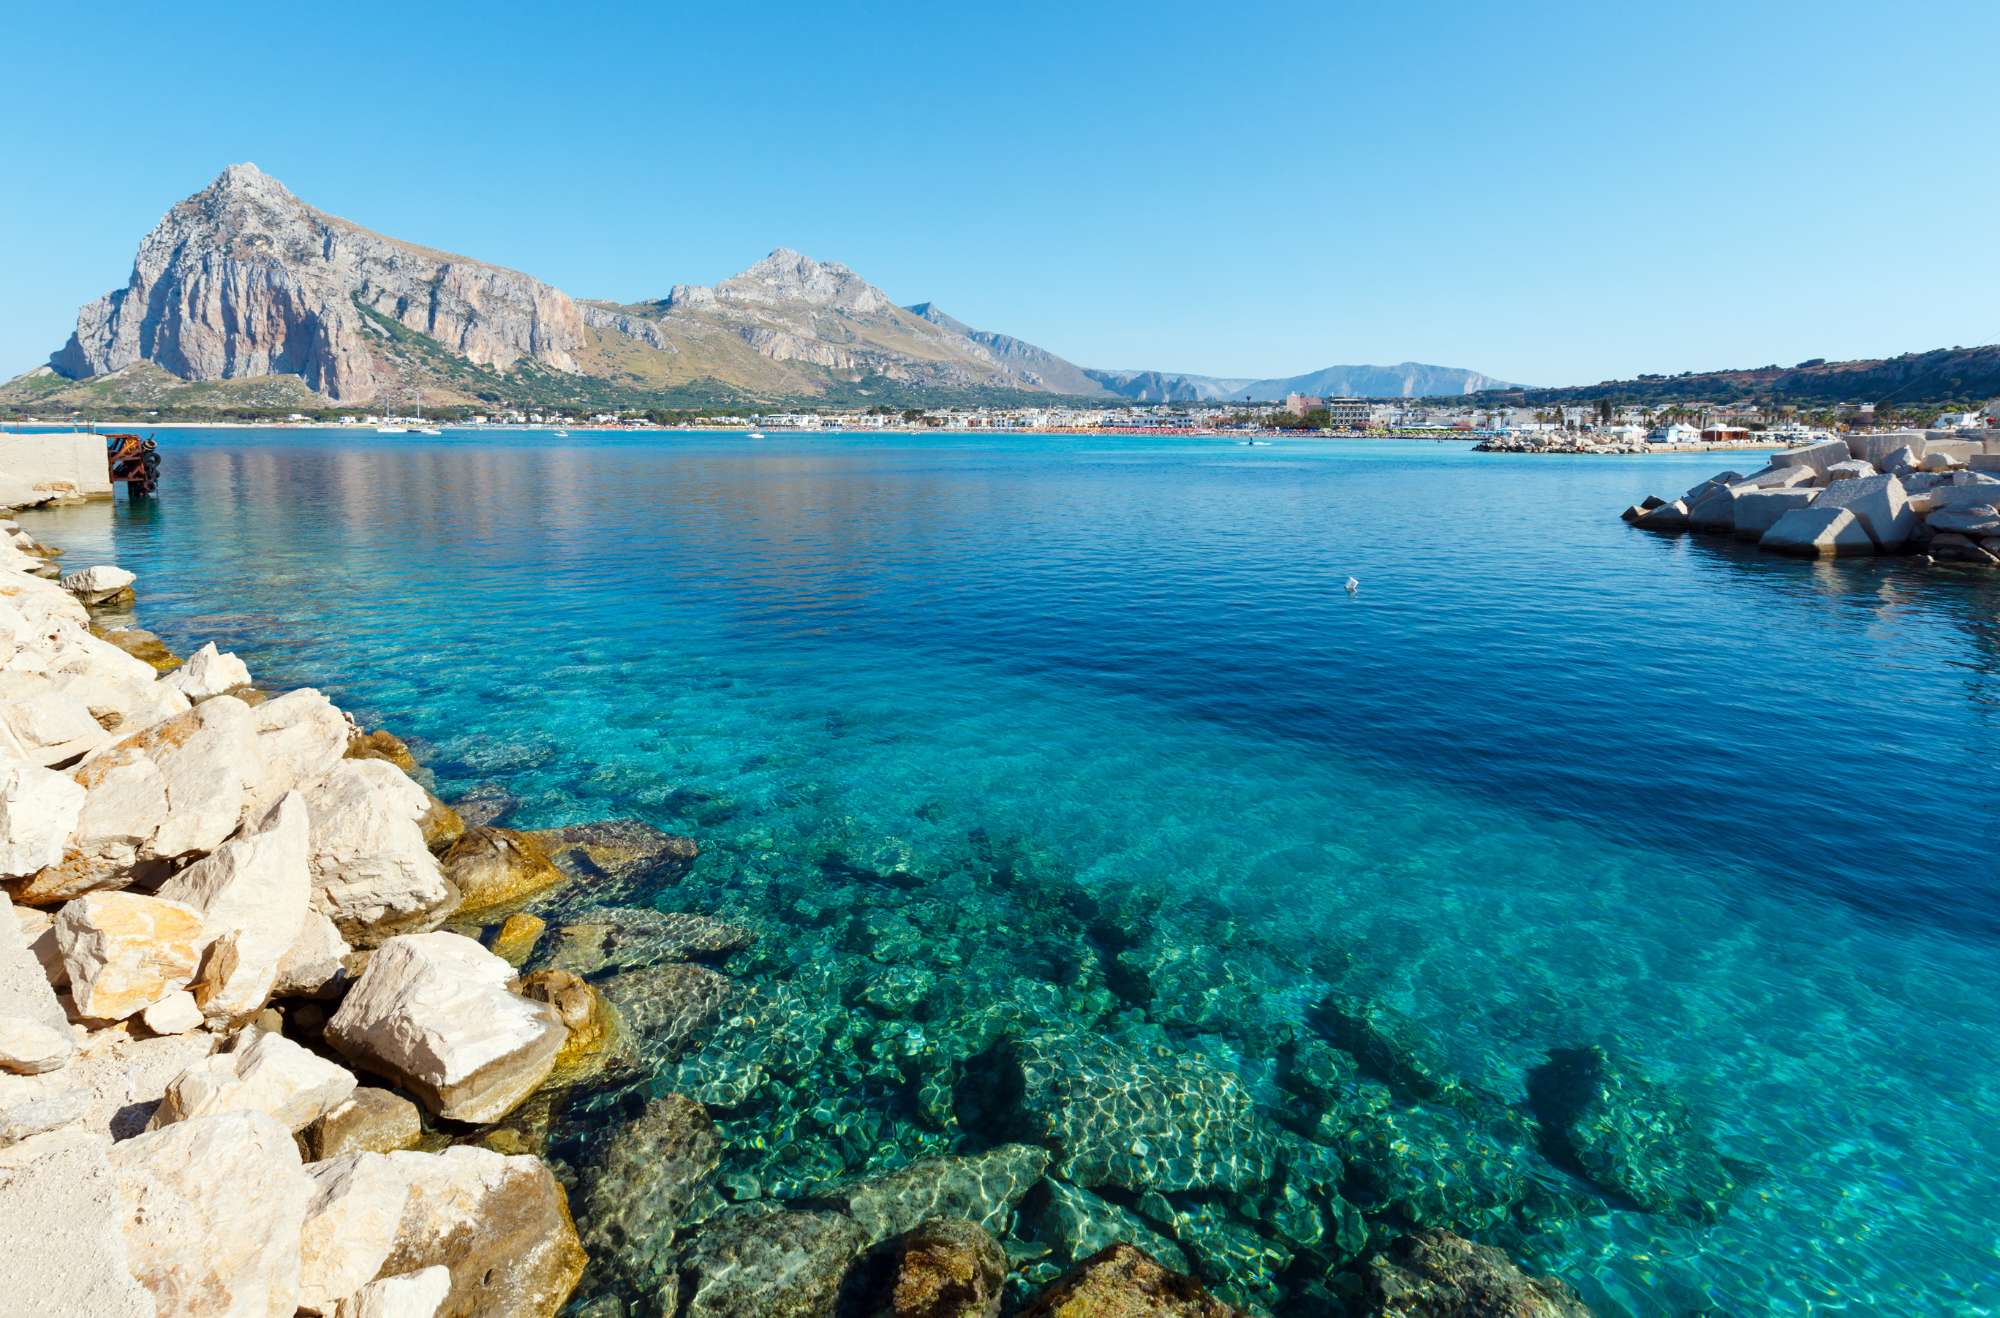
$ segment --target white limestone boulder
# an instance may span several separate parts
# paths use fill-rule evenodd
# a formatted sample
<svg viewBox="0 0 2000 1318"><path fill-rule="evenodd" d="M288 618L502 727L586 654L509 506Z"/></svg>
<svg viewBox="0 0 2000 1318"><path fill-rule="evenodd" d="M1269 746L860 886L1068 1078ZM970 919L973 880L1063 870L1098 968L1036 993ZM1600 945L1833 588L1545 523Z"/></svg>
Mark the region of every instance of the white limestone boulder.
<svg viewBox="0 0 2000 1318"><path fill-rule="evenodd" d="M2000 508L1993 505L1944 506L1930 513L1926 520L1932 532L1951 532L1977 539L2000 534Z"/></svg>
<svg viewBox="0 0 2000 1318"><path fill-rule="evenodd" d="M242 701L224 695L97 749L77 766L72 775L87 793L64 861L39 873L17 891L22 900L40 904L59 902L86 892L127 887L141 877L134 868L145 863L187 860L213 851L245 821L254 799L250 787L261 778L252 713Z"/></svg>
<svg viewBox="0 0 2000 1318"><path fill-rule="evenodd" d="M333 920L343 937L359 946L370 946L398 933L436 928L457 904L457 895L425 841L420 821L430 807L428 794L396 766L376 759L343 759L305 794L312 823L311 864L314 906Z"/></svg>
<svg viewBox="0 0 2000 1318"><path fill-rule="evenodd" d="M530 1155L505 1156L486 1148L458 1145L437 1154L398 1152L386 1155L412 1188L394 1247L382 1268L383 1276L397 1276L439 1265L448 1268L452 1284L442 1312L494 1318L532 1318L557 1312L579 1279L586 1260L560 1187L544 1162Z"/></svg>
<svg viewBox="0 0 2000 1318"><path fill-rule="evenodd" d="M60 586L88 606L112 600L131 587L136 580L136 576L127 570L111 565L99 565L62 575Z"/></svg>
<svg viewBox="0 0 2000 1318"><path fill-rule="evenodd" d="M1758 543L1765 549L1799 556L1820 557L1867 555L1875 553L1874 542L1853 512L1845 508L1822 508L1815 505L1784 513Z"/></svg>
<svg viewBox="0 0 2000 1318"><path fill-rule="evenodd" d="M452 1277L448 1268L438 1265L414 1272L373 1281L342 1302L336 1312L336 1318L435 1318L442 1308L451 1291Z"/></svg>
<svg viewBox="0 0 2000 1318"><path fill-rule="evenodd" d="M256 751L255 723L249 707L231 696L214 698L159 727L184 730L179 737L142 732L138 737L159 769L167 796L168 812L151 842L151 855L162 858L176 858L212 851L243 823L252 785L261 777L262 767Z"/></svg>
<svg viewBox="0 0 2000 1318"><path fill-rule="evenodd" d="M1917 529L1918 519L1899 478L1892 474L1833 482L1822 491L1811 506L1825 509L1844 508L1853 512L1880 551L1893 552L1903 547Z"/></svg>
<svg viewBox="0 0 2000 1318"><path fill-rule="evenodd" d="M0 894L0 1016L35 1024L68 1038L71 1029L69 1019L21 923L13 918L13 906L5 894Z"/></svg>
<svg viewBox="0 0 2000 1318"><path fill-rule="evenodd" d="M1819 492L1810 488L1772 488L1742 491L1739 495L1735 507L1735 533L1738 537L1751 540L1760 539L1785 513L1794 509L1811 506Z"/></svg>
<svg viewBox="0 0 2000 1318"><path fill-rule="evenodd" d="M1943 472L1952 470L1966 464L1955 459L1953 455L1945 451L1935 451L1926 454L1922 461L1922 470L1933 472Z"/></svg>
<svg viewBox="0 0 2000 1318"><path fill-rule="evenodd" d="M304 788L324 778L342 759L354 730L351 721L318 690L301 687L255 706L252 711L262 778L253 791L250 812L262 813L288 792Z"/></svg>
<svg viewBox="0 0 2000 1318"><path fill-rule="evenodd" d="M20 1015L0 1014L0 1071L28 1075L45 1073L60 1068L68 1061L74 1050L72 1035L66 1026L60 1029Z"/></svg>
<svg viewBox="0 0 2000 1318"><path fill-rule="evenodd" d="M281 960L271 996L327 996L336 992L345 972L345 959L352 950L331 920L319 911L308 908L299 933Z"/></svg>
<svg viewBox="0 0 2000 1318"><path fill-rule="evenodd" d="M257 1111L271 1117L295 1133L348 1100L359 1084L352 1073L277 1033L250 1028L237 1035L232 1050L211 1055L187 1069L169 1084L151 1120L152 1129L204 1115L232 1111Z"/></svg>
<svg viewBox="0 0 2000 1318"><path fill-rule="evenodd" d="M1829 483L1843 480L1864 478L1877 475L1877 469L1869 462L1856 459L1851 459L1844 462L1834 463L1827 468L1826 476Z"/></svg>
<svg viewBox="0 0 2000 1318"><path fill-rule="evenodd" d="M183 1034L203 1026L205 1018L192 993L183 990L171 994L142 1010L138 1018L149 1032L162 1036Z"/></svg>
<svg viewBox="0 0 2000 1318"><path fill-rule="evenodd" d="M199 912L213 943L194 992L206 1016L216 1020L237 1020L261 1008L272 994L282 962L299 937L309 910L311 883L308 863L310 836L307 807L299 793L289 794L261 821L247 824L209 855L173 876L158 888L157 896L182 902Z"/></svg>
<svg viewBox="0 0 2000 1318"><path fill-rule="evenodd" d="M11 671L0 673L0 753L11 759L46 767L65 765L110 742L113 736L90 714L89 705L45 674Z"/></svg>
<svg viewBox="0 0 2000 1318"><path fill-rule="evenodd" d="M219 652L213 641L203 645L178 668L159 679L161 683L177 691L191 701L199 701L251 686L251 678L246 665L233 653Z"/></svg>
<svg viewBox="0 0 2000 1318"><path fill-rule="evenodd" d="M517 1105L549 1075L568 1033L553 1007L519 997L507 988L516 973L511 965L470 939L449 932L396 936L379 947L327 1026L326 1040L356 1064L384 1076L421 1100L435 1115L466 1122L494 1122Z"/></svg>
<svg viewBox="0 0 2000 1318"><path fill-rule="evenodd" d="M67 986L67 976L54 935L54 916L51 912L24 905L13 905L12 911L18 929L29 950L41 967L48 982L57 990Z"/></svg>
<svg viewBox="0 0 2000 1318"><path fill-rule="evenodd" d="M1854 456L1844 440L1835 438L1772 454L1769 465L1776 467L1808 467L1823 476L1835 464L1851 460Z"/></svg>
<svg viewBox="0 0 2000 1318"><path fill-rule="evenodd" d="M75 1084L50 1086L0 1082L0 1148L6 1148L44 1134L80 1126L90 1112L90 1095Z"/></svg>
<svg viewBox="0 0 2000 1318"><path fill-rule="evenodd" d="M79 1128L121 1139L143 1132L170 1083L214 1050L216 1038L203 1030L170 1037L137 1037L121 1026L82 1034L70 1062L57 1071L31 1076L0 1076L0 1102L25 1105L45 1099L63 1103L81 1100L73 1119Z"/></svg>
<svg viewBox="0 0 2000 1318"><path fill-rule="evenodd" d="M108 1135L75 1130L59 1130L29 1138L0 1150L0 1204L16 1237L11 1247L0 1251L0 1304L8 1313L86 1318L149 1318L177 1311L157 1307L153 1297L134 1275L128 1257L126 1227L132 1208L121 1196L110 1157L114 1145Z"/></svg>
<svg viewBox="0 0 2000 1318"><path fill-rule="evenodd" d="M382 1153L358 1152L311 1164L305 1168L315 1190L308 1207L301 1239L302 1265L300 1307L306 1313L333 1314L341 1303L376 1278L396 1241L399 1226L412 1191L408 1178ZM449 1289L449 1272L445 1272L444 1291Z"/></svg>
<svg viewBox="0 0 2000 1318"><path fill-rule="evenodd" d="M99 1020L121 1020L189 985L209 940L199 912L184 903L127 892L95 892L67 903L56 918L55 932L77 1010L84 1017Z"/></svg>
<svg viewBox="0 0 2000 1318"><path fill-rule="evenodd" d="M26 876L62 860L69 837L81 813L85 792L71 777L25 761L0 763L0 876Z"/></svg>
<svg viewBox="0 0 2000 1318"><path fill-rule="evenodd" d="M114 1145L108 1157L127 1210L123 1225L131 1272L150 1292L161 1314L271 1316L295 1313L300 1293L301 1231L312 1192L291 1133L279 1122L257 1111L232 1111L190 1118Z"/></svg>

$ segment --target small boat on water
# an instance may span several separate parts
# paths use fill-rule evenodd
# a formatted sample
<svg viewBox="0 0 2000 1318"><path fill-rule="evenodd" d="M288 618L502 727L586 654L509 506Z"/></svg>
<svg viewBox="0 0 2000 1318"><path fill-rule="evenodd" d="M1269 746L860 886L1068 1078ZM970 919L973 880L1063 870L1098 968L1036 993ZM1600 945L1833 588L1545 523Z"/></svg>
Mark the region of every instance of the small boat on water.
<svg viewBox="0 0 2000 1318"><path fill-rule="evenodd" d="M760 440L767 437L761 430L753 430L747 433L747 438L756 440Z"/></svg>
<svg viewBox="0 0 2000 1318"><path fill-rule="evenodd" d="M406 434L410 433L410 428L405 426L381 425L376 427L376 433L385 435Z"/></svg>
<svg viewBox="0 0 2000 1318"><path fill-rule="evenodd" d="M438 436L442 434L441 428L427 426L422 426L414 429L413 433L430 436Z"/></svg>
<svg viewBox="0 0 2000 1318"><path fill-rule="evenodd" d="M569 437L568 429L557 429L552 432L552 437L565 438Z"/></svg>

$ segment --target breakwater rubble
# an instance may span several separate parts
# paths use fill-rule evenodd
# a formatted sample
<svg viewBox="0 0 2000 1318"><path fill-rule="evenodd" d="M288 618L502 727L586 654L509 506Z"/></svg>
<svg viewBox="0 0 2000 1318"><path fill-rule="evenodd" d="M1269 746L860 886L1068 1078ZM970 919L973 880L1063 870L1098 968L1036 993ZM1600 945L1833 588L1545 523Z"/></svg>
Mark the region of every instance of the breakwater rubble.
<svg viewBox="0 0 2000 1318"><path fill-rule="evenodd" d="M1920 433L1854 434L1772 454L1766 467L1747 475L1729 470L1699 483L1674 500L1652 495L1621 513L1625 521L1646 530L1711 532L1757 542L1764 549L1808 558L1916 553L1938 562L2000 566L2000 439L1931 439Z"/></svg>
<svg viewBox="0 0 2000 1318"><path fill-rule="evenodd" d="M953 859L829 838L789 876L750 870L634 820L515 830L497 794L440 801L411 748L308 689L267 692L240 658L207 644L183 661L131 620L146 583L107 564L61 574L58 552L0 522L0 1207L66 1228L63 1257L0 1256L0 1291L46 1313L791 1315L1587 1313L1572 1289L1532 1266L1538 1235L1584 1216L1637 1211L1699 1226L1723 1214L1758 1170L1725 1154L1704 1117L1615 1048L1557 1046L1509 1099L1453 1071L1438 1040L1326 964L1283 971L1312 995L1303 1017L1250 977L1220 923L1189 942L1139 890L1089 893L1047 856L977 833ZM1200 1045L1226 1039L1246 1065Z"/></svg>

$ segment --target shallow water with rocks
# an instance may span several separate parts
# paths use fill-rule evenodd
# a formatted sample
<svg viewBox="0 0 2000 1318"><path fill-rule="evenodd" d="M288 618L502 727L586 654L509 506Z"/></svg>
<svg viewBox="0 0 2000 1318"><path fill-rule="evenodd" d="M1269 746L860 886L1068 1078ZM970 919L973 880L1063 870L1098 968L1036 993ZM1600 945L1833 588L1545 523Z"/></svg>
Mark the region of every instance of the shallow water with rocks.
<svg viewBox="0 0 2000 1318"><path fill-rule="evenodd" d="M588 974L627 1019L643 1063L569 1097L550 1143L589 1225L593 1168L708 1166L706 1134L647 1133L641 1096L686 1094L713 1115L713 1170L648 1188L655 1208L603 1199L604 1217L643 1235L665 1194L687 1253L587 1283L628 1295L663 1275L854 1245L841 1232L941 1207L993 1227L1024 1285L1117 1238L1198 1272L1232 1303L1276 1313L1326 1312L1354 1258L1413 1228L1445 1227L1567 1280L1598 1313L1972 1312L2000 1303L1995 1246L2000 814L1988 804L2000 729L2000 582L1906 558L1801 565L1726 543L1636 533L1603 510L1710 475L1713 457L1508 457L1438 443L844 436L542 435L169 431L162 497L24 514L71 568L112 561L140 574L139 618L182 652L213 638L272 687L308 684L408 739L442 795L517 828L631 817L700 841L697 860L557 897L536 960ZM631 915L633 907L720 920L730 929Z"/></svg>

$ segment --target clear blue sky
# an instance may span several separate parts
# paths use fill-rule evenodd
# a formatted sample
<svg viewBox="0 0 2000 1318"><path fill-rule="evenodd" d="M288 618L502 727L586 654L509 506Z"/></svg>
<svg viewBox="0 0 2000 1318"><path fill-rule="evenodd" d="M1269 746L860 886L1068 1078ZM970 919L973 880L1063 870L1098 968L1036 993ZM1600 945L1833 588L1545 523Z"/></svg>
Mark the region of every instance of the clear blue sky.
<svg viewBox="0 0 2000 1318"><path fill-rule="evenodd" d="M850 265L903 303L932 299L968 323L1020 335L1084 364L1275 376L1343 362L1434 361L1539 384L2000 341L2000 100L1993 95L2000 3L1400 4L893 5L396 5L15 7L0 93L0 377L37 364L68 335L78 305L125 281L138 239L166 209L233 161L253 160L308 201L377 230L526 270L577 295L634 299L729 275L780 243Z"/></svg>

